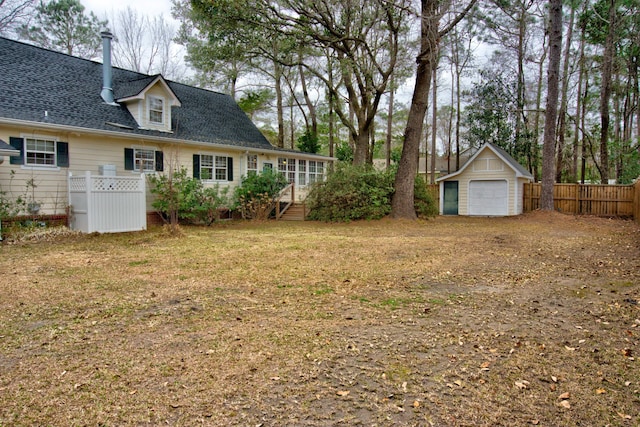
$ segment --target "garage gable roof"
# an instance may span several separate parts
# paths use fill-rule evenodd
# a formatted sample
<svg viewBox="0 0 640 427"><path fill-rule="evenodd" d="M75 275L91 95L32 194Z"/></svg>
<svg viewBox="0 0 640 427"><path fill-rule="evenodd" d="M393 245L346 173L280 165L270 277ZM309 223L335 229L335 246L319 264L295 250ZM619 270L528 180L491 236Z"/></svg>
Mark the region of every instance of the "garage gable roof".
<svg viewBox="0 0 640 427"><path fill-rule="evenodd" d="M510 155L503 149L491 143L488 142L481 146L478 150L459 170L450 174L444 176L437 179L436 182L447 180L460 174L470 165L471 165L480 154L487 149L492 151L496 155L515 172L517 178L522 178L533 179L533 175Z"/></svg>

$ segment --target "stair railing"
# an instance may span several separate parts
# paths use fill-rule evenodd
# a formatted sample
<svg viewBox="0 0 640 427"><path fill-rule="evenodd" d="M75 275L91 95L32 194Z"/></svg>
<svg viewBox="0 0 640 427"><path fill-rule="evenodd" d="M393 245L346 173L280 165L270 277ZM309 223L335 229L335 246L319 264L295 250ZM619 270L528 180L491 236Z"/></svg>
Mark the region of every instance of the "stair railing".
<svg viewBox="0 0 640 427"><path fill-rule="evenodd" d="M277 197L276 206L276 220L279 220L282 216L287 210L293 204L295 200L295 190L294 185L295 184L291 183L283 188L280 192Z"/></svg>

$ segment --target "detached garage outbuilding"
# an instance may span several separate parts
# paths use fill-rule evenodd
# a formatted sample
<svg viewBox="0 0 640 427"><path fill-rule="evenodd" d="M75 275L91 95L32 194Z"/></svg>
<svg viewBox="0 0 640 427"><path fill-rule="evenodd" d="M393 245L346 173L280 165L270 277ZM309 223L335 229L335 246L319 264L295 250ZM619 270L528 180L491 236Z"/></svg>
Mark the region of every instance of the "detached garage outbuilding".
<svg viewBox="0 0 640 427"><path fill-rule="evenodd" d="M442 177L437 180L440 186L440 215L504 216L521 214L523 210L523 189L524 183L532 181L533 177L530 173L503 149L490 143L485 143L464 165L461 169L453 173Z"/></svg>

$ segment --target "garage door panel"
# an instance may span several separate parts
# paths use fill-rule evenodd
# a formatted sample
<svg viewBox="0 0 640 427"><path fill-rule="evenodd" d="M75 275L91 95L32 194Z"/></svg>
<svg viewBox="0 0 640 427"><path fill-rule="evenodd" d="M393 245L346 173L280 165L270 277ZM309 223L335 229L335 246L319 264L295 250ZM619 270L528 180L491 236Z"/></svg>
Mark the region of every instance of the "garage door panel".
<svg viewBox="0 0 640 427"><path fill-rule="evenodd" d="M485 181L469 181L469 215L475 215L498 216L508 215L508 183L504 180L489 180Z"/></svg>

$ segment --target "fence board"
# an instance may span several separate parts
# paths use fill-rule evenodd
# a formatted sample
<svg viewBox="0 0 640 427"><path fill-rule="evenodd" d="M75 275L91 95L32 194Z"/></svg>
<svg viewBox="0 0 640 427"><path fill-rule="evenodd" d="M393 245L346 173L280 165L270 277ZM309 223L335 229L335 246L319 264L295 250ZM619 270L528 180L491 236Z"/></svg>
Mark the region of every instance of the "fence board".
<svg viewBox="0 0 640 427"><path fill-rule="evenodd" d="M638 196L639 188L638 184L634 185L593 185L571 184L554 184L554 209L561 212L576 214L583 214L599 216L624 217L640 217ZM531 183L525 184L524 193L524 212L529 212L540 208L541 188L541 183Z"/></svg>
<svg viewBox="0 0 640 427"><path fill-rule="evenodd" d="M640 223L640 179L638 179L635 184L634 187L634 212L633 214L636 222Z"/></svg>

